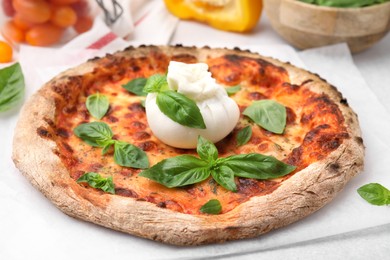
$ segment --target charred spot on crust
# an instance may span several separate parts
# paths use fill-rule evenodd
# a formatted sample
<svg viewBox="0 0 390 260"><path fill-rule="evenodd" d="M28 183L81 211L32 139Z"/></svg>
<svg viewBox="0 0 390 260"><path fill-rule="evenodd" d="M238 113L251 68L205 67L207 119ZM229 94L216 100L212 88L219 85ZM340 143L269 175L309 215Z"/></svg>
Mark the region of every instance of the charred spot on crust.
<svg viewBox="0 0 390 260"><path fill-rule="evenodd" d="M133 136L136 140L144 140L149 138L152 136L148 133L143 131L138 131L140 132L136 132Z"/></svg>
<svg viewBox="0 0 390 260"><path fill-rule="evenodd" d="M263 94L259 92L251 92L249 93L248 94L248 98L251 100L258 100L267 99L267 97Z"/></svg>
<svg viewBox="0 0 390 260"><path fill-rule="evenodd" d="M126 197L137 198L139 198L139 195L134 191L130 189L126 188L115 188L115 194L118 195Z"/></svg>
<svg viewBox="0 0 390 260"><path fill-rule="evenodd" d="M232 54L228 55L226 55L224 56L226 60L227 60L234 63L240 63L238 62L244 59L244 57L238 55Z"/></svg>
<svg viewBox="0 0 390 260"><path fill-rule="evenodd" d="M301 87L302 86L311 82L313 82L313 80L311 79L307 79L309 80L305 80L305 81L301 83Z"/></svg>
<svg viewBox="0 0 390 260"><path fill-rule="evenodd" d="M62 145L65 149L66 150L70 153L73 153L74 151L70 145L64 142L62 142Z"/></svg>
<svg viewBox="0 0 390 260"><path fill-rule="evenodd" d="M131 128L138 130L142 130L146 129L146 125L141 122L137 121L133 121L131 124Z"/></svg>
<svg viewBox="0 0 390 260"><path fill-rule="evenodd" d="M348 102L346 98L342 98L340 101L341 104L346 105L348 106Z"/></svg>
<svg viewBox="0 0 390 260"><path fill-rule="evenodd" d="M337 163L333 163L329 165L330 170L332 170L334 172L338 172L340 168L340 165Z"/></svg>
<svg viewBox="0 0 390 260"><path fill-rule="evenodd" d="M291 124L295 122L296 118L296 114L295 113L290 107L286 107L286 112L287 116L286 121L287 124Z"/></svg>
<svg viewBox="0 0 390 260"><path fill-rule="evenodd" d="M159 207L162 208L166 208L166 206L167 206L165 202L158 202L160 203L156 204L158 208Z"/></svg>
<svg viewBox="0 0 390 260"><path fill-rule="evenodd" d="M300 146L298 147L293 149L292 151L286 160L286 163L292 165L296 165L294 166L300 165L302 160L303 150L302 146Z"/></svg>
<svg viewBox="0 0 390 260"><path fill-rule="evenodd" d="M52 134L45 128L43 127L39 127L37 130L37 134L42 138L52 138Z"/></svg>
<svg viewBox="0 0 390 260"><path fill-rule="evenodd" d="M155 142L151 141L148 141L138 144L138 147L144 151L148 151L153 150L156 148L157 148L157 144Z"/></svg>
<svg viewBox="0 0 390 260"><path fill-rule="evenodd" d="M198 60L195 56L185 53L181 54L177 54L171 57L171 60L174 61L182 62L187 63L197 63L198 61Z"/></svg>
<svg viewBox="0 0 390 260"><path fill-rule="evenodd" d="M293 84L286 82L282 83L282 85L283 87L288 89L289 90L296 91L300 89L300 88L303 84L301 85Z"/></svg>
<svg viewBox="0 0 390 260"><path fill-rule="evenodd" d="M106 120L111 123L115 123L119 121L120 120L116 117L112 115L108 115L110 116L106 116Z"/></svg>
<svg viewBox="0 0 390 260"><path fill-rule="evenodd" d="M360 145L364 145L363 139L362 138L358 136L359 137L355 137L355 141Z"/></svg>
<svg viewBox="0 0 390 260"><path fill-rule="evenodd" d="M127 107L130 111L135 112L144 112L145 110L145 109L142 105L141 103L132 103L131 105Z"/></svg>
<svg viewBox="0 0 390 260"><path fill-rule="evenodd" d="M255 179L245 178L237 178L237 183L236 181L237 187L237 193L239 194L243 194L246 196L251 196L255 194L264 194L269 193L276 189L278 185L277 183L273 181L265 180L260 181Z"/></svg>
<svg viewBox="0 0 390 260"><path fill-rule="evenodd" d="M60 137L67 138L69 138L70 134L65 128L57 128L56 131L56 135Z"/></svg>

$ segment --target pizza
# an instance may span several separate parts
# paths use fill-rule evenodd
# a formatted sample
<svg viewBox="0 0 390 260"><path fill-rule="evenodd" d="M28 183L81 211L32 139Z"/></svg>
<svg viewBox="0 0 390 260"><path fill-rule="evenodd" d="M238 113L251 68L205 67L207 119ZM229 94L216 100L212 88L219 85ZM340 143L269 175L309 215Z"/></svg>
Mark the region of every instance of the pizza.
<svg viewBox="0 0 390 260"><path fill-rule="evenodd" d="M231 49L185 47L179 46L146 46L132 47L101 58L96 58L62 73L47 83L25 103L15 131L13 146L13 159L17 167L31 183L61 210L70 216L140 237L175 245L198 245L254 237L297 221L314 212L332 200L351 178L363 169L364 147L357 116L348 105L347 101L338 90L316 75L286 63L245 50ZM229 96L237 105L239 113L238 120L226 137L214 143L200 136L196 148L185 149L171 146L160 140L151 129L144 106L145 96L125 89L126 84L142 79L141 86L157 75L164 77L172 61L187 64L206 63L208 71L217 84L227 90L235 89ZM284 124L281 132L277 133L258 124L247 110L254 105L265 101L283 106ZM92 115L88 104L97 94L109 101L101 118ZM94 126L100 129L97 137L90 131ZM167 101L166 110L177 107Z"/></svg>

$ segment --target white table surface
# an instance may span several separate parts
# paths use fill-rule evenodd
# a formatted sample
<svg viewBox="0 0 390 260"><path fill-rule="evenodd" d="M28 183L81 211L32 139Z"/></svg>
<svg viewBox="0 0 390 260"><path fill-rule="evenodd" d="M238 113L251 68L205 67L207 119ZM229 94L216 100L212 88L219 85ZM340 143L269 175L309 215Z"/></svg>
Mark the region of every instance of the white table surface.
<svg viewBox="0 0 390 260"><path fill-rule="evenodd" d="M223 258L236 259L366 259L370 257L381 259L390 259L390 224L380 226L323 238L289 245L281 247L273 247L263 250L256 250L243 255L232 255ZM215 30L202 24L184 21L180 21L170 43L175 44L179 43L185 45L219 45L238 46L272 44L288 44L272 30L265 15L264 15L255 30L250 34L241 34L231 33ZM369 86L390 113L390 77L390 34L372 48L362 53L353 55L354 61ZM6 237L2 235L0 229L0 259L4 259L1 256L1 243ZM23 250L23 244L18 248L14 250ZM32 233L27 235L33 237ZM39 233L35 235L39 238ZM129 256L127 258L131 259L133 257ZM28 259L28 253L25 258ZM112 258L116 257L114 253ZM2 173L4 169L0 169Z"/></svg>
<svg viewBox="0 0 390 260"><path fill-rule="evenodd" d="M383 259L390 259L390 224L377 227L365 229L305 242L253 252L246 255L232 256L231 259L347 259L366 259L370 258ZM266 16L267 15L263 15L260 22L253 33L245 35L220 31L217 31L202 24L185 21L180 21L174 35L171 40L171 44L196 45L202 44L217 45L225 44L237 46L250 45L275 44L289 44L285 40L278 35L271 27ZM368 85L388 111L390 112L390 33L387 36L371 48L361 53L353 54L353 59L357 67L366 81Z"/></svg>

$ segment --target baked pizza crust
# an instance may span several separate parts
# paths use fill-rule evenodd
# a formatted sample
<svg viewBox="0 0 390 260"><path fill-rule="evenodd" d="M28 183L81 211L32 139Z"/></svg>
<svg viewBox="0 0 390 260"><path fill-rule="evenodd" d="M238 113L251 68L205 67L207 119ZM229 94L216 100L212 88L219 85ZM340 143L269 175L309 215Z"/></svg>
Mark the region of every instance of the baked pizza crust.
<svg viewBox="0 0 390 260"><path fill-rule="evenodd" d="M92 71L97 63L93 60L61 74L46 84L28 100L21 112L19 121L16 127L13 145L13 159L16 165L29 181L61 210L70 216L134 235L170 244L181 245L198 245L254 237L274 229L288 225L314 212L332 200L343 188L348 181L363 169L364 147L357 117L337 90L316 75L282 62L247 51L188 47L176 46L143 46L139 48L128 48L122 52L114 53L115 56L129 55L140 56L147 54L152 48L157 48L168 54L188 52L202 60L207 56L217 56L223 54L234 54L263 59L287 70L290 76L291 84L300 84L308 82L304 85L314 92L327 94L338 106L344 116L350 138L345 139L341 145L324 159L310 165L286 180L273 192L265 196L253 197L225 214L217 215L189 215L161 208L152 203L106 193L90 192L70 178L69 173L55 153L56 143L50 139L42 138L36 131L42 126L47 127L50 121L55 119L55 103L51 87L53 84L66 83L69 76L80 75Z"/></svg>

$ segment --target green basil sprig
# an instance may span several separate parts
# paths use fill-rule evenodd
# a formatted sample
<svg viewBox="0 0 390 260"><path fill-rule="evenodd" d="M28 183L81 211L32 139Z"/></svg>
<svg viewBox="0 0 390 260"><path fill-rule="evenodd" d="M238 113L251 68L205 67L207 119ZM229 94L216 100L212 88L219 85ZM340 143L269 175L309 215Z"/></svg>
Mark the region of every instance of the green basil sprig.
<svg viewBox="0 0 390 260"><path fill-rule="evenodd" d="M358 194L364 199L371 204L379 206L388 205L390 205L390 190L380 184L376 183L370 183L361 187L357 190Z"/></svg>
<svg viewBox="0 0 390 260"><path fill-rule="evenodd" d="M114 146L114 159L117 164L121 166L136 168L147 168L149 165L148 159L144 151L137 147L128 143L120 141L115 141Z"/></svg>
<svg viewBox="0 0 390 260"><path fill-rule="evenodd" d="M245 128L241 129L238 133L236 138L237 146L241 146L247 143L250 139L252 135L252 127L250 126L246 126Z"/></svg>
<svg viewBox="0 0 390 260"><path fill-rule="evenodd" d="M218 158L218 151L214 144L199 135L198 141L197 152L200 158L189 155L183 155L170 158L163 160L152 167L143 171L139 175L150 179L170 188L184 186L201 182L205 180L211 176L218 184L231 191L236 192L237 188L234 179L235 176L239 177L259 179L268 179L277 178L288 174L295 170L295 166L289 165L282 162L271 156L267 156L255 153L236 155L222 158Z"/></svg>
<svg viewBox="0 0 390 260"><path fill-rule="evenodd" d="M287 117L286 108L281 104L275 101L271 100L262 100L254 102L248 107L244 110L243 114L247 116L253 120L257 124L267 130L274 133L279 134L283 133L286 125L286 121Z"/></svg>
<svg viewBox="0 0 390 260"><path fill-rule="evenodd" d="M115 189L112 176L110 176L107 178L103 178L100 174L93 172L89 172L84 174L77 180L77 183L88 183L88 185L94 188L100 189L106 192L110 193L115 194Z"/></svg>
<svg viewBox="0 0 390 260"><path fill-rule="evenodd" d="M202 213L211 214L217 215L218 214L222 211L222 207L220 201L216 199L211 199L200 208L200 210Z"/></svg>
<svg viewBox="0 0 390 260"><path fill-rule="evenodd" d="M299 1L322 6L337 7L347 7L345 8L352 7L360 7L369 6L371 5L383 3L388 1L390 0L301 0Z"/></svg>
<svg viewBox="0 0 390 260"><path fill-rule="evenodd" d="M0 112L6 111L12 108L17 105L24 95L25 84L24 81L24 77L19 63L15 63L15 64L0 70Z"/></svg>
<svg viewBox="0 0 390 260"><path fill-rule="evenodd" d="M81 124L74 129L74 134L91 146L103 148L102 153L103 155L106 154L109 149L113 144L114 148L114 160L118 165L128 167L144 169L149 167L149 162L146 153L141 149L131 144L125 142L114 140L112 139L113 133L110 127L106 123L102 122L93 122Z"/></svg>
<svg viewBox="0 0 390 260"><path fill-rule="evenodd" d="M94 117L100 120L107 112L109 108L109 101L108 97L99 93L89 95L86 101L86 106L90 114Z"/></svg>
<svg viewBox="0 0 390 260"><path fill-rule="evenodd" d="M237 86L234 86L226 88L225 89L228 95L230 96L240 91L241 90L241 86L239 85L235 85Z"/></svg>
<svg viewBox="0 0 390 260"><path fill-rule="evenodd" d="M126 84L121 86L124 88L128 91L138 96L145 96L148 94L143 91L147 81L147 78L140 77L142 78L137 78L132 80Z"/></svg>
<svg viewBox="0 0 390 260"><path fill-rule="evenodd" d="M102 122L90 122L92 123L87 123L81 124L74 129L74 131L75 135L82 139L84 141L88 144L95 147L105 147L108 143L108 142L112 140L113 134L112 130L111 129L106 123Z"/></svg>
<svg viewBox="0 0 390 260"><path fill-rule="evenodd" d="M163 113L168 117L179 124L193 128L205 129L206 127L201 113L199 108L194 101L182 94L175 91L169 89L168 86L167 80L165 75L156 74L148 78L145 86L143 91L147 93L157 93L157 97L156 99L157 105L161 111Z"/></svg>

